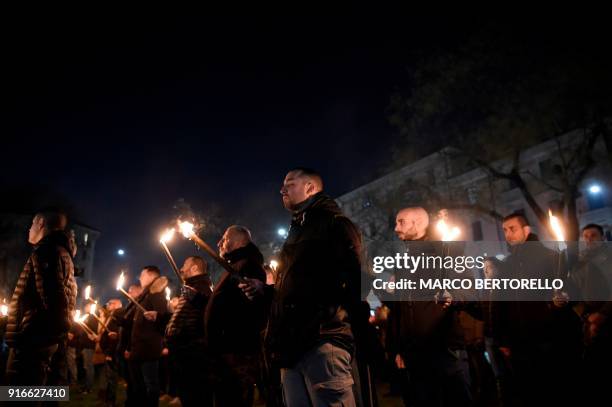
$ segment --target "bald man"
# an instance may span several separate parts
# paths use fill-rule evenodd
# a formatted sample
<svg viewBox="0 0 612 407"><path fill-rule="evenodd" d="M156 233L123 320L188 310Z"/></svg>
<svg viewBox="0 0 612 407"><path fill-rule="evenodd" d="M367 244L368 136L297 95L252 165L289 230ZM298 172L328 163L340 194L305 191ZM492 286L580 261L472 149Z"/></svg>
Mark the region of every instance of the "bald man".
<svg viewBox="0 0 612 407"><path fill-rule="evenodd" d="M250 300L237 285L245 278L253 279L265 284L266 276L263 266L264 261L263 256L252 240L251 233L246 227L238 225L229 226L217 244L220 256L227 260L235 271L234 276L225 271L216 285L205 312L206 340L212 359L215 403L220 406L251 406L253 402L253 391L257 376L259 355L261 347L261 332L264 328L267 314L263 299Z"/></svg>
<svg viewBox="0 0 612 407"><path fill-rule="evenodd" d="M421 207L408 207L399 211L396 217L396 221L395 232L400 240L405 241L413 241L424 240L427 233L427 229L429 225L429 216L426 210Z"/></svg>
<svg viewBox="0 0 612 407"><path fill-rule="evenodd" d="M469 385L469 368L462 329L457 321L456 310L447 303L441 303L434 300L435 292L420 290L397 302L390 302L389 329L389 353L394 355L395 366L399 369L408 371L408 375L404 376L405 383L401 386L403 391L402 396L406 405L446 405L451 399L456 406L469 405L471 401ZM395 231L399 239L405 242L407 252L414 256L424 255L433 256L439 255L439 249L428 234L429 216L423 207L408 207L399 211L396 217ZM397 276L401 278L422 278L432 274L432 270L417 270L414 274Z"/></svg>

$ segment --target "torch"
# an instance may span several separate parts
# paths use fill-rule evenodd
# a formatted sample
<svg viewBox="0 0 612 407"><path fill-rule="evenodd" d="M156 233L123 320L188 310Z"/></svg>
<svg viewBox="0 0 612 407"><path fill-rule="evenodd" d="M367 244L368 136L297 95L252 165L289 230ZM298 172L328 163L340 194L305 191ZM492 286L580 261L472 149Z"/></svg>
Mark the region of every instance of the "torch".
<svg viewBox="0 0 612 407"><path fill-rule="evenodd" d="M184 221L186 222L179 222L179 228L184 237L191 240L206 252L220 265L227 271L233 275L235 271L232 267L227 261L217 254L218 253L214 250L194 232L194 226L192 223Z"/></svg>
<svg viewBox="0 0 612 407"><path fill-rule="evenodd" d="M448 242L455 241L459 237L461 233L460 229L456 226L449 226L446 222L445 218L447 213L445 209L442 213L442 218L437 221L436 228L440 235L442 242ZM443 254L445 257L450 255L450 245L443 243ZM448 298L452 298L451 294L445 289L442 295L443 299ZM436 300L437 302L439 292L436 296ZM444 274L446 274L446 269L444 269Z"/></svg>
<svg viewBox="0 0 612 407"><path fill-rule="evenodd" d="M171 299L171 291L169 287L166 287L165 290L166 295L166 299L169 303Z"/></svg>
<svg viewBox="0 0 612 407"><path fill-rule="evenodd" d="M89 312L89 315L93 316L99 323L105 331L109 332L108 331L105 324L104 323L96 314L95 311L96 311L97 303L95 303L95 302L91 304Z"/></svg>
<svg viewBox="0 0 612 407"><path fill-rule="evenodd" d="M119 278L118 279L116 289L122 293L125 297L141 310L143 313L147 311L144 307L137 302L130 294L123 289L124 280L125 280L124 274L122 271L121 274Z"/></svg>
<svg viewBox="0 0 612 407"><path fill-rule="evenodd" d="M86 315L81 316L81 312L80 310L76 310L74 317L74 321L78 323L87 333L91 335L96 336L96 334L86 325L84 321L86 317Z"/></svg>
<svg viewBox="0 0 612 407"><path fill-rule="evenodd" d="M7 317L8 315L8 306L6 303L6 299L3 299L3 302L1 306L0 304L0 313L2 317Z"/></svg>
<svg viewBox="0 0 612 407"><path fill-rule="evenodd" d="M563 253L566 246L565 241L565 236L563 228L559 219L554 215L553 215L551 210L548 211L550 228L553 232L555 239L557 240L559 253L558 260L557 273L557 277L561 277L561 262Z"/></svg>
<svg viewBox="0 0 612 407"><path fill-rule="evenodd" d="M175 232L174 228L166 230L162 235L160 239L160 243L165 255L173 270L177 276L179 280L184 283L184 281L172 256L167 244L172 238Z"/></svg>

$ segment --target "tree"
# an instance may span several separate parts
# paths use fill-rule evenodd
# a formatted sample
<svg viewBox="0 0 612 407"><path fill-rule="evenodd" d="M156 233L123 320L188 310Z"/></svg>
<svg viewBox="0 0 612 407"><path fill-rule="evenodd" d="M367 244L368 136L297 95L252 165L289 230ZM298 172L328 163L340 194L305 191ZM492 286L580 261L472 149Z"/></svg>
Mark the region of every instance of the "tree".
<svg viewBox="0 0 612 407"><path fill-rule="evenodd" d="M455 49L443 51L424 57L409 74L409 88L393 95L390 106L390 121L398 130L398 142L395 151L396 163L405 164L406 160L448 147L453 158L462 157L494 178L507 180L515 185L542 225L548 226L548 211L538 203L531 187L533 180L557 192L560 196L569 240L578 240L579 228L576 204L582 182L595 163L595 147L600 141L607 147L607 159L612 163L612 147L610 127L612 84L609 64L602 49L586 46L577 39L557 38L551 36L512 36L488 29ZM543 178L522 168L521 154L526 148L548 140L554 140L558 153L549 178ZM578 129L581 133L570 140L569 152L563 136ZM471 202L469 207L496 215L493 209ZM493 164L504 158L504 165Z"/></svg>

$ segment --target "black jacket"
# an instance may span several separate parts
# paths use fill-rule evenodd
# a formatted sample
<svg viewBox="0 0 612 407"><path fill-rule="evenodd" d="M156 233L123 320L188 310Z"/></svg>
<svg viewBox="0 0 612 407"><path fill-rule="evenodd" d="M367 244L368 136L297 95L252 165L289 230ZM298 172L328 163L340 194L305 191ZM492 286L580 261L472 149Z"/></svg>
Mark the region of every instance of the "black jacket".
<svg viewBox="0 0 612 407"><path fill-rule="evenodd" d="M177 306L166 327L166 342L171 347L181 347L189 345L204 345L205 339L204 316L204 310L209 300L211 293L211 282L209 276L205 274L201 274L186 279L185 284L195 290L189 297L184 293L181 294Z"/></svg>
<svg viewBox="0 0 612 407"><path fill-rule="evenodd" d="M401 354L405 358L412 354L427 351L444 351L461 349L465 347L464 331L459 321L460 302L461 292L452 292L453 300L453 305L446 308L435 301L435 296L442 294L435 290L423 290L401 292L394 297L399 301L387 303L391 311L389 315L388 350L393 357L397 354ZM423 238L418 240L405 242L406 252L413 256L423 255L434 256L459 255L462 249L456 245L451 245L437 241L431 241L427 235ZM438 279L452 277L452 271L431 268L416 271L415 273L398 273L397 279L402 278L414 279L432 277Z"/></svg>
<svg viewBox="0 0 612 407"><path fill-rule="evenodd" d="M76 283L74 277L74 268L69 240L66 234L60 231L55 231L44 237L34 249L20 275L9 306L9 315L6 334L6 341L8 345L13 347L44 346L58 343L65 338L72 324L72 312L75 306L77 291Z"/></svg>
<svg viewBox="0 0 612 407"><path fill-rule="evenodd" d="M565 310L554 309L552 305L553 291L533 290L529 292L518 290L505 292L497 291L493 297L494 301L492 308L493 335L499 346L524 348L537 344L543 344L550 343L556 339L555 314L571 312L569 307ZM559 276L559 254L545 247L534 234L530 234L526 242L510 247L510 255L503 260L500 269L499 278L553 279Z"/></svg>
<svg viewBox="0 0 612 407"><path fill-rule="evenodd" d="M290 367L296 364L306 352L323 342L331 342L353 353L354 349L353 335L349 321L349 311L360 308L361 243L360 235L353 223L343 215L334 200L320 193L304 203L303 208L294 214L289 233L279 257L279 269L266 339L267 344L272 356L281 366Z"/></svg>
<svg viewBox="0 0 612 407"><path fill-rule="evenodd" d="M106 330L103 330L100 340L100 347L103 353L107 356L114 358L116 357L118 347L120 338L119 334L121 326L117 317L122 314L122 307L113 311L109 316L110 320L105 321ZM113 338L109 337L109 332L113 332L118 335Z"/></svg>
<svg viewBox="0 0 612 407"><path fill-rule="evenodd" d="M206 308L206 323L207 343L211 352L218 354L228 353L255 354L260 350L261 334L264 327L267 314L263 298L249 300L238 286L239 278L244 277L260 280L265 283L266 275L263 266L263 257L258 248L250 242L248 245L225 255L225 259L230 263L235 270L235 274L224 272L214 289L212 296Z"/></svg>
<svg viewBox="0 0 612 407"><path fill-rule="evenodd" d="M163 343L164 335L163 331L156 322L145 319L143 313L139 308L135 307L132 313L129 309L127 315L133 315L133 318L129 348L131 360L148 361L159 359L163 348ZM136 300L148 311L157 311L159 319L163 317L168 311L167 306L167 301L163 292L154 293L149 291L149 286L143 292Z"/></svg>

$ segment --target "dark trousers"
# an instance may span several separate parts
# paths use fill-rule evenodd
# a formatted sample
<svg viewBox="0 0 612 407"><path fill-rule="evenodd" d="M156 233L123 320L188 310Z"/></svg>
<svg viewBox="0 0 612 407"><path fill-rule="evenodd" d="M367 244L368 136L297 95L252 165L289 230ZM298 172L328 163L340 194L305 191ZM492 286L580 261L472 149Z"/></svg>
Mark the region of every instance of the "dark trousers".
<svg viewBox="0 0 612 407"><path fill-rule="evenodd" d="M14 348L10 349L6 372L8 384L11 385L23 386L46 385L49 372L49 367L53 356L58 348L58 344L48 346L33 348Z"/></svg>
<svg viewBox="0 0 612 407"><path fill-rule="evenodd" d="M173 357L176 368L175 372L176 376L176 392L181 401L182 406L186 407L195 406L201 406L205 407L213 405L212 398L212 392L209 374L209 363L202 347L188 347L177 348L170 348L170 353ZM222 406L233 404L219 404Z"/></svg>
<svg viewBox="0 0 612 407"><path fill-rule="evenodd" d="M440 349L435 351L430 350L411 353L404 357L406 368L406 378L407 382L402 395L405 405L418 407L425 406L449 406L458 407L471 405L472 401L470 386L469 365L467 352L463 350Z"/></svg>
<svg viewBox="0 0 612 407"><path fill-rule="evenodd" d="M160 393L159 374L159 360L144 361L130 360L129 363L130 375L132 380L133 392L132 394L139 405L141 404L147 406L158 406Z"/></svg>
<svg viewBox="0 0 612 407"><path fill-rule="evenodd" d="M113 360L106 360L104 367L104 375L106 384L105 393L105 399L106 405L115 405L116 401L116 395L118 382L119 372L118 373L119 367L117 362L114 358Z"/></svg>
<svg viewBox="0 0 612 407"><path fill-rule="evenodd" d="M249 407L253 405L254 393L254 386L256 382L258 367L258 355L252 355L226 354L222 354L217 356L213 362L214 382L214 397L217 406L233 406L238 407L245 406Z"/></svg>

